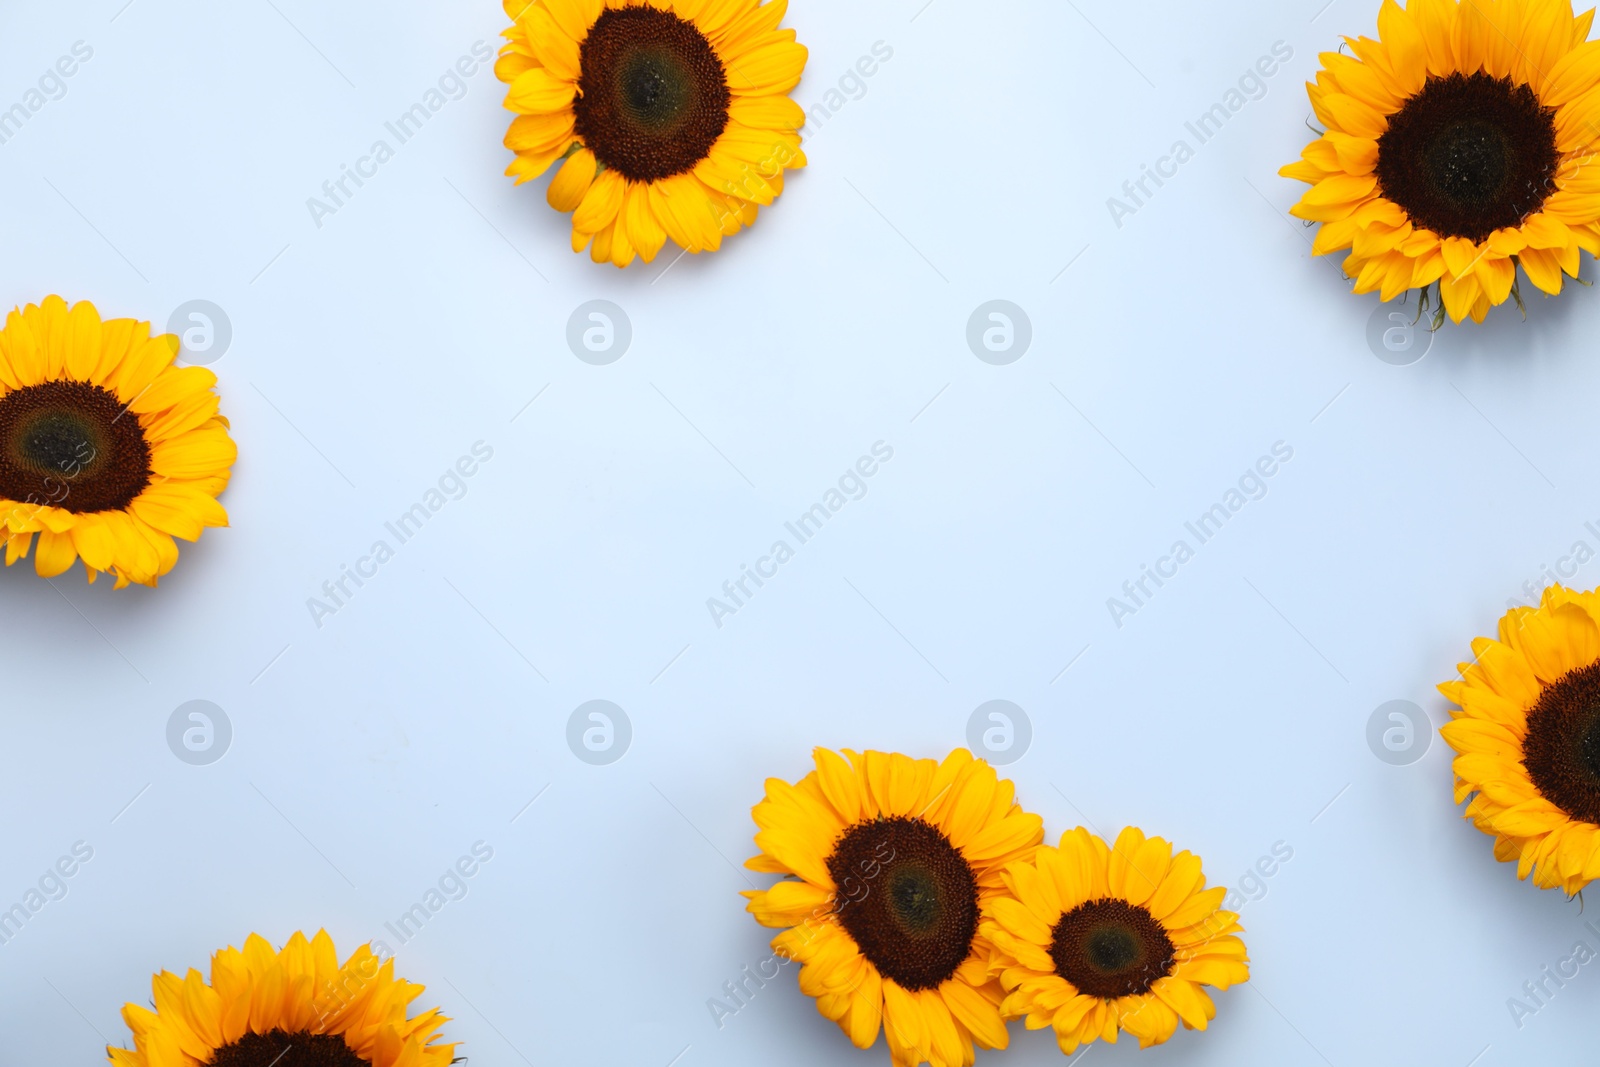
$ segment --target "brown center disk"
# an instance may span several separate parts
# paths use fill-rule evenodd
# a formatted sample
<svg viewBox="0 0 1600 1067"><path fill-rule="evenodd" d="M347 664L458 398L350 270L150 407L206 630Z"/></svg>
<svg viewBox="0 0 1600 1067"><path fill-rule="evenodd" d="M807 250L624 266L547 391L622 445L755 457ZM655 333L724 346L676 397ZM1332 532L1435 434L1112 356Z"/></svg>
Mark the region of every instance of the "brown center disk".
<svg viewBox="0 0 1600 1067"><path fill-rule="evenodd" d="M247 1033L237 1041L216 1050L208 1062L209 1067L331 1067L372 1067L369 1063L349 1048L342 1036L301 1032L290 1033L277 1028L265 1034Z"/></svg>
<svg viewBox="0 0 1600 1067"><path fill-rule="evenodd" d="M837 916L864 956L876 966L881 975L909 990L933 989L951 977L970 953L979 917L977 884L971 867L940 830L919 819L900 816L856 824L843 832L826 864L836 886Z"/></svg>
<svg viewBox="0 0 1600 1067"><path fill-rule="evenodd" d="M577 134L602 164L634 182L651 182L692 170L704 158L727 124L730 95L723 66L710 43L695 26L669 12L645 5L608 9L600 15L581 46L579 94L574 103Z"/></svg>
<svg viewBox="0 0 1600 1067"><path fill-rule="evenodd" d="M1087 996L1115 998L1145 993L1154 982L1172 972L1175 949L1163 926L1144 908L1113 897L1083 903L1061 917L1054 928L1050 952L1057 974Z"/></svg>
<svg viewBox="0 0 1600 1067"><path fill-rule="evenodd" d="M1524 765L1540 794L1576 820L1600 825L1600 662L1569 672L1545 688L1527 718L1527 732L1523 743Z"/></svg>
<svg viewBox="0 0 1600 1067"><path fill-rule="evenodd" d="M1380 192L1402 208L1415 226L1443 235L1482 241L1497 229L1516 226L1539 209L1553 189L1559 161L1553 109L1543 107L1530 86L1480 73L1433 77L1389 119L1388 129L1378 138L1377 176Z"/></svg>
<svg viewBox="0 0 1600 1067"><path fill-rule="evenodd" d="M33 505L52 505L74 513L123 510L151 483L150 449L138 420L110 391L84 382L54 381L19 389L0 398L0 497Z"/></svg>

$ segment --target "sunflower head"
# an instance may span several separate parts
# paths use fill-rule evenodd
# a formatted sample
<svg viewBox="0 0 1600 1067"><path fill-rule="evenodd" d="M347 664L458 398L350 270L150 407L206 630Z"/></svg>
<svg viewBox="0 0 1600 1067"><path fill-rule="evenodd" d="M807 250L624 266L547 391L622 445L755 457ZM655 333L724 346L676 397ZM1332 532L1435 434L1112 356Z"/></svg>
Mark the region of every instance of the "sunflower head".
<svg viewBox="0 0 1600 1067"><path fill-rule="evenodd" d="M1441 732L1454 751L1455 802L1470 800L1464 813L1479 829L1495 838L1494 854L1499 861L1516 861L1519 879L1530 877L1542 888L1560 888L1572 896L1600 874L1600 593L1574 591L1558 585L1546 589L1538 608L1515 608L1500 619L1499 639L1478 638L1473 641L1474 662L1459 665L1461 680L1442 684L1438 689L1459 706Z"/></svg>
<svg viewBox="0 0 1600 1067"><path fill-rule="evenodd" d="M1041 820L1014 803L1012 784L963 749L939 761L873 751L862 753L817 749L814 769L796 784L769 778L765 798L753 809L760 853L745 864L751 869L789 876L764 891L747 892L748 909L762 925L783 929L771 942L776 954L800 962L799 987L862 1049L875 1043L881 1024L895 1067L965 1067L974 1061L974 1046L1004 1048L1008 1038L999 1010L1002 991L989 972L990 948L979 924L986 901L1003 890L1000 872L1006 863L1028 856L1042 839Z"/></svg>
<svg viewBox="0 0 1600 1067"><path fill-rule="evenodd" d="M552 208L571 213L573 251L590 248L592 260L626 266L637 257L650 263L669 238L688 252L718 249L723 238L754 222L759 206L770 205L783 189L783 170L805 166L798 130L805 124L804 111L785 94L797 84L808 54L791 30L778 30L788 0L504 0L513 22L496 66L497 77L510 85L505 106L516 114L504 142L517 156L507 171L520 185L562 162L546 194Z"/></svg>
<svg viewBox="0 0 1600 1067"><path fill-rule="evenodd" d="M53 295L39 304L11 311L0 333L0 535L5 541L7 566L26 556L38 538L34 561L39 576L56 577L82 557L91 583L101 571L113 575L119 589L133 582L152 586L177 562L175 537L195 541L205 527L227 525L227 515L216 499L227 484L236 452L213 389L217 377L204 367L173 367L179 343L173 335L151 336L149 323L126 319L102 320L92 303L71 305Z"/></svg>
<svg viewBox="0 0 1600 1067"><path fill-rule="evenodd" d="M1406 7L1384 0L1378 18L1379 38L1345 38L1350 52L1325 53L1309 91L1314 113L1327 131L1279 174L1312 184L1291 213L1320 225L1313 253L1348 252L1343 267L1358 293L1378 291L1384 301L1418 288L1425 303L1436 290L1440 317L1483 319L1490 307L1520 296L1517 269L1544 293L1559 294L1565 277L1578 275L1580 250L1600 255L1600 189L1592 177L1600 120L1600 42L1587 42L1594 11L1574 16L1570 0L1412 0Z"/></svg>
<svg viewBox="0 0 1600 1067"><path fill-rule="evenodd" d="M1144 1048L1168 1040L1181 1020L1186 1028L1204 1030L1216 1010L1203 985L1224 989L1248 979L1247 959L1236 914L1219 909L1227 888L1206 889L1200 860L1185 850L1174 855L1169 842L1127 827L1111 846L1081 826L1063 835L1058 846L1040 848L1032 859L1009 864L1002 876L1009 893L989 900L981 927L995 948L992 966L1008 993L1001 1008L1007 1018L1025 1017L1029 1029L1052 1027L1062 1051L1069 1055L1097 1037L1115 1043L1119 1030L1133 1034Z"/></svg>
<svg viewBox="0 0 1600 1067"><path fill-rule="evenodd" d="M321 1067L445 1067L453 1061L454 1045L437 1043L437 1031L449 1020L433 1008L408 1020L407 1005L424 991L422 986L393 977L393 959L381 961L364 945L340 966L330 935L321 930L309 941L298 931L279 952L257 934L249 936L242 951L229 947L213 956L210 983L192 968L184 978L164 971L153 978L153 1011L130 1002L122 1013L134 1036L134 1049L108 1048L110 1061L119 1067L270 1067L274 1064L315 1064Z"/></svg>

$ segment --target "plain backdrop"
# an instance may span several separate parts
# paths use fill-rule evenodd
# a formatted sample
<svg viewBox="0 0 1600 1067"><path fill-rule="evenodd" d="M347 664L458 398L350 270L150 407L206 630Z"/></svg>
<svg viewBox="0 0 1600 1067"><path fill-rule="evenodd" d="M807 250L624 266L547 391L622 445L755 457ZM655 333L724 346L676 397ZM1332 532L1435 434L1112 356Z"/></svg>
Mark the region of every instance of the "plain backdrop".
<svg viewBox="0 0 1600 1067"><path fill-rule="evenodd" d="M770 952L737 892L771 879L743 871L765 777L799 778L818 744L939 756L966 742L973 709L998 698L1024 709L1032 744L1004 770L1050 832L1135 824L1199 853L1212 883L1242 886L1252 981L1218 996L1215 1023L1156 1049L1094 1045L1095 1062L1202 1065L1567 1063L1591 1048L1600 974L1586 966L1518 1026L1506 1001L1594 936L1575 902L1517 881L1455 807L1443 741L1403 766L1377 758L1366 737L1374 708L1403 699L1446 721L1435 686L1576 541L1600 549L1593 421L1600 296L1583 287L1438 334L1419 363L1380 361L1366 340L1376 297L1357 297L1287 211L1303 187L1275 176L1312 135L1303 83L1342 35L1373 32L1376 0L1248 0L1227 4L793 0L787 19L811 53L796 99L813 111L808 168L722 252L615 270L569 252L567 219L505 177L503 88L485 66L402 147L384 129L507 22L496 3L112 0L43 6L8 0L0 14L0 109L21 101L78 41L93 52L0 148L0 299L9 307L56 293L158 324L197 298L224 309L233 343L213 366L241 454L224 500L233 524L192 544L156 591L5 570L1 907L20 900L79 841L94 854L0 951L6 1065L97 1062L158 968L204 967L217 947L326 926L343 950L382 937L473 1064L886 1064L884 1046L858 1053L784 972L719 1024L707 1002ZM221 760L192 766L168 748L168 719L193 699L222 708L232 734ZM591 299L622 308L633 336L620 360L595 366L568 347L568 319ZM992 299L1022 308L1033 336L1020 360L996 366L968 347L968 318ZM621 759L596 765L568 746L568 718L592 699L623 708L632 733ZM893 455L806 545L785 531L881 441ZM1184 530L1281 442L1293 454L1204 546ZM386 530L479 443L493 456L402 546ZM476 845L493 853L403 946L386 931ZM1277 46L1289 54L1204 145L1186 129ZM385 138L397 152L333 214L315 220L306 203ZM1115 620L1106 603L1183 538L1196 552L1133 613ZM714 621L706 603L784 538L795 554L731 614ZM330 616L307 606L382 539L395 554ZM1184 139L1194 155L1120 219L1106 203ZM1012 1048L979 1063L1059 1063L1053 1039L1014 1026ZM1600 562L1572 562L1573 584L1600 584Z"/></svg>

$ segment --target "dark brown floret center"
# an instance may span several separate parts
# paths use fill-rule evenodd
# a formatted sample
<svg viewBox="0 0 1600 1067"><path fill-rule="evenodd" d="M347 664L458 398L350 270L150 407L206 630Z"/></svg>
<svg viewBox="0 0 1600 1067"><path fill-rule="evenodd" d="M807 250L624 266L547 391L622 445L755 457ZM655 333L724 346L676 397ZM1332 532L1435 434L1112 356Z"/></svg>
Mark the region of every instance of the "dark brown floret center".
<svg viewBox="0 0 1600 1067"><path fill-rule="evenodd" d="M693 24L653 6L612 7L601 14L581 46L579 94L574 103L576 132L601 163L633 181L650 182L690 171L704 159L727 125L730 96L722 63L708 40Z"/></svg>
<svg viewBox="0 0 1600 1067"><path fill-rule="evenodd" d="M1527 731L1523 744L1524 764L1539 794L1575 819L1600 825L1600 662L1569 672L1544 688L1527 718Z"/></svg>
<svg viewBox="0 0 1600 1067"><path fill-rule="evenodd" d="M842 834L826 864L835 883L836 913L842 926L881 975L909 990L932 989L950 978L970 954L979 919L977 882L969 864L941 831L922 820L903 816L878 819L853 825Z"/></svg>
<svg viewBox="0 0 1600 1067"><path fill-rule="evenodd" d="M1479 72L1467 76L1460 73L1432 78L1390 118L1387 129L1378 139L1377 177L1380 193L1400 206L1415 226L1443 236L1482 241L1497 229L1516 226L1539 209L1552 191L1559 161L1553 108L1543 107L1530 86Z"/></svg>
<svg viewBox="0 0 1600 1067"><path fill-rule="evenodd" d="M370 1067L370 1063L350 1049L342 1036L302 1032L290 1033L278 1028L264 1034L247 1033L238 1040L216 1050L208 1061L208 1067L325 1067Z"/></svg>
<svg viewBox="0 0 1600 1067"><path fill-rule="evenodd" d="M38 506L55 506L74 513L123 510L151 483L151 450L138 420L111 392L86 382L52 381L19 389L0 397L0 498Z"/></svg>
<svg viewBox="0 0 1600 1067"><path fill-rule="evenodd" d="M1051 955L1057 974L1085 995L1108 999L1145 993L1159 979L1171 973L1176 951L1165 929L1146 909L1117 898L1104 898L1079 905L1062 916L1052 931Z"/></svg>

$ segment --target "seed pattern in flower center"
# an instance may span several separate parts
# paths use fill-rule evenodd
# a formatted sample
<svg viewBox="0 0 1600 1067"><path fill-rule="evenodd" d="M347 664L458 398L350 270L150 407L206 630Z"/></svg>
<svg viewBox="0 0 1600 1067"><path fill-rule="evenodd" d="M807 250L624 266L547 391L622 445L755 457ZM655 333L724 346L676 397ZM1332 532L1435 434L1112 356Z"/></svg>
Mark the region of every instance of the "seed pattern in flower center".
<svg viewBox="0 0 1600 1067"><path fill-rule="evenodd" d="M690 171L709 155L711 147L727 126L731 97L722 63L706 37L692 24L667 11L649 6L611 7L600 15L581 46L579 92L574 104L576 134L604 166L635 182L652 182Z"/></svg>
<svg viewBox="0 0 1600 1067"><path fill-rule="evenodd" d="M342 1036L301 1032L290 1033L279 1028L265 1033L246 1033L237 1040L216 1050L207 1062L208 1067L281 1067L371 1067L370 1063L351 1050Z"/></svg>
<svg viewBox="0 0 1600 1067"><path fill-rule="evenodd" d="M910 990L933 989L950 978L970 954L979 918L977 883L971 867L942 831L919 819L901 816L858 822L842 834L826 864L836 886L836 915L861 951L885 977Z"/></svg>
<svg viewBox="0 0 1600 1067"><path fill-rule="evenodd" d="M1171 972L1176 951L1164 928L1145 908L1117 898L1104 898L1080 904L1059 919L1052 932L1051 955L1057 974L1086 995L1111 999L1145 993L1154 983Z"/></svg>
<svg viewBox="0 0 1600 1067"><path fill-rule="evenodd" d="M1569 672L1545 687L1527 717L1527 731L1523 743L1524 764L1539 794L1577 820L1600 825L1600 662Z"/></svg>
<svg viewBox="0 0 1600 1067"><path fill-rule="evenodd" d="M1553 108L1545 108L1529 86L1479 72L1430 78L1388 121L1387 129L1378 139L1377 175L1379 192L1399 206L1417 229L1428 229L1440 236L1482 241L1498 229L1516 226L1540 208L1553 189L1559 161Z"/></svg>
<svg viewBox="0 0 1600 1067"><path fill-rule="evenodd" d="M34 506L53 506L75 513L125 510L151 482L151 451L138 418L107 389L84 382L59 380L20 388L0 397L0 498Z"/></svg>

